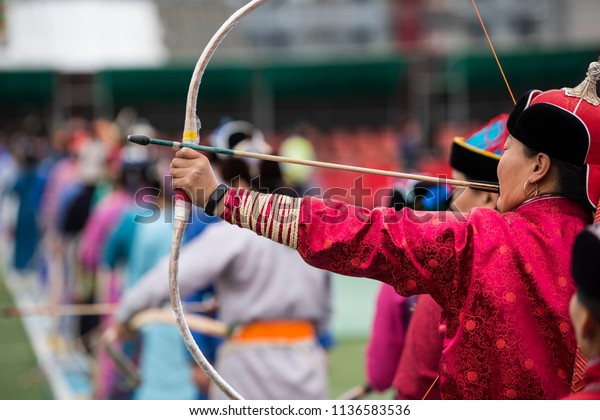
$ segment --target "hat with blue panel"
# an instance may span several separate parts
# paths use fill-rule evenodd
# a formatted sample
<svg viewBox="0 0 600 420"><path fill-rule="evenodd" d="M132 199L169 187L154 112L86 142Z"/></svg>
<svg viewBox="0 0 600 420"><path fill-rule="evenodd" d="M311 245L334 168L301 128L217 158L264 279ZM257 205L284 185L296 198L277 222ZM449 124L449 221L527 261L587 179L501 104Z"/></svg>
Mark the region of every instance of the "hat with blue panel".
<svg viewBox="0 0 600 420"><path fill-rule="evenodd" d="M473 133L466 140L461 137L455 137L452 146L450 160L450 164L452 168L461 172L468 178L472 180L494 182L498 182L497 173L497 166L501 156L508 133L507 126L508 114L500 114Z"/></svg>

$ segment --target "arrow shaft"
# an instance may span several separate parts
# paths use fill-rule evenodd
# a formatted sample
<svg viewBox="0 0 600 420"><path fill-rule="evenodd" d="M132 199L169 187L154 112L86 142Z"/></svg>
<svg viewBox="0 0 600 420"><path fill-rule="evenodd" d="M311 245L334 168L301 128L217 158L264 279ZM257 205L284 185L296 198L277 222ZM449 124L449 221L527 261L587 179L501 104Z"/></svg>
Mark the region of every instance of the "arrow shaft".
<svg viewBox="0 0 600 420"><path fill-rule="evenodd" d="M497 193L500 190L497 184L490 183L459 180L393 171L370 168L319 161L292 158L281 156L250 152L219 148L208 146L200 145L188 142L177 142L159 139L149 138L149 144L171 147L177 149L184 147L190 148L195 150L231 156L248 158L301 165L321 168L341 170L360 173L384 176L395 178L407 179L435 183L442 183L458 187L465 187Z"/></svg>

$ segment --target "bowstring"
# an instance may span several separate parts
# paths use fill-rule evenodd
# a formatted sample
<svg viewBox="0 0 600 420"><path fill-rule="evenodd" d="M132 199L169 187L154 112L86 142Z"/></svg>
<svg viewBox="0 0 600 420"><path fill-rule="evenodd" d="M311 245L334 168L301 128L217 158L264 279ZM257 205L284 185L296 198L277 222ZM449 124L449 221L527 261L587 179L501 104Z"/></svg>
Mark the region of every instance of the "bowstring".
<svg viewBox="0 0 600 420"><path fill-rule="evenodd" d="M489 45L498 67L514 104L516 105L516 101L511 88L508 81L498 57L492 42L482 18L477 6L475 0L472 0L472 3L486 38Z"/></svg>

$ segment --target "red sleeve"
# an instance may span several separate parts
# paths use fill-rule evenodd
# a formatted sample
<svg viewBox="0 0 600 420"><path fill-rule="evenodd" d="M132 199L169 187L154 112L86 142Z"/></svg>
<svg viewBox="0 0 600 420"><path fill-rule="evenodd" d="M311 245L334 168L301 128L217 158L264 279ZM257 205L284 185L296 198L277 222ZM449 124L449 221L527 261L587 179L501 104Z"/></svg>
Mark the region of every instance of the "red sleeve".
<svg viewBox="0 0 600 420"><path fill-rule="evenodd" d="M406 208L398 212L390 208L377 208L369 210L334 201L326 201L305 196L302 201L298 235L298 251L310 265L346 275L376 279L392 285L400 295L407 295L428 293L440 304L450 300L460 307L468 286L466 280L472 267L473 228L468 215L448 212L415 212Z"/></svg>
<svg viewBox="0 0 600 420"><path fill-rule="evenodd" d="M223 218L230 223L252 230L261 235L296 249L307 262L316 267L345 275L375 279L390 284L400 295L430 294L439 304L456 312L461 311L473 267L474 234L479 224L486 223L485 230L499 232L500 223L506 224L499 213L486 209L480 209L469 214L446 212L416 212L406 208L397 212L391 208L377 208L370 210L349 205L343 202L306 196L301 199L276 195L262 194L241 189L231 189L226 196Z"/></svg>

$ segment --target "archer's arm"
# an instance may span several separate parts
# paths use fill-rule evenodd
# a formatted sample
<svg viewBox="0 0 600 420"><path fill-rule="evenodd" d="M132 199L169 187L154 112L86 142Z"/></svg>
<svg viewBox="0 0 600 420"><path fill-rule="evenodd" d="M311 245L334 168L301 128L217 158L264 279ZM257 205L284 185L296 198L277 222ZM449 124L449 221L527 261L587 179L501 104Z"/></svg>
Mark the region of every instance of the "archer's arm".
<svg viewBox="0 0 600 420"><path fill-rule="evenodd" d="M341 202L310 197L297 198L231 189L220 202L215 213L227 221L298 250L302 257L313 266L346 275L372 278L391 284L398 293L405 295L428 293L441 304L453 299L453 307L460 305L467 287L466 280L471 269L474 227L470 221L469 216L447 212L414 212L408 208L397 212L389 208L364 209ZM186 190L196 205L203 207L218 183L207 158L192 149L181 149L172 163L173 187Z"/></svg>
<svg viewBox="0 0 600 420"><path fill-rule="evenodd" d="M228 240L231 230L235 228L223 223L208 226L201 234L190 241L182 248L179 261L179 283L180 295L184 298L200 289L204 289L218 279L238 253L243 250L244 244L239 241ZM169 257L163 257L137 284L125 292L119 305L117 316L118 322L125 323L136 313L144 309L160 306L169 300L169 283L168 279Z"/></svg>

